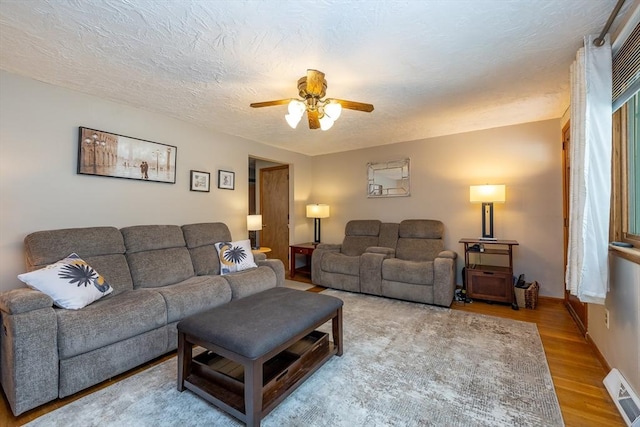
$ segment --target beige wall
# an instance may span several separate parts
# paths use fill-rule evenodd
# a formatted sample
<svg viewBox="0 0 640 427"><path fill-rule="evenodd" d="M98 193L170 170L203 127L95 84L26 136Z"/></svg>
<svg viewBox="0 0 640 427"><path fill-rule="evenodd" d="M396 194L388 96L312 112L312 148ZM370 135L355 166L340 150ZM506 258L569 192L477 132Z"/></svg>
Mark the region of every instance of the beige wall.
<svg viewBox="0 0 640 427"><path fill-rule="evenodd" d="M541 295L563 298L563 258L561 140L560 120L557 119L403 143L314 157L312 198L313 202L330 204L332 217L322 220L322 242L339 243L342 239L347 220L372 218L393 222L411 218L441 219L445 225L446 247L462 254L462 247L458 240L464 237L477 237L481 235L481 206L469 203L469 186L476 184L507 184L506 203L495 205L494 220L496 238L517 240L521 245L515 248L514 265L516 274L524 273L528 281L537 280L541 285ZM403 197L370 199L366 197L366 163L407 158L411 158L411 197ZM459 272L463 265L463 258L458 263Z"/></svg>
<svg viewBox="0 0 640 427"><path fill-rule="evenodd" d="M636 392L640 395L640 265L614 255L610 254L609 259L610 272L609 283L610 290L607 295L604 305L588 304L588 329L590 336L610 366L619 370ZM609 327L607 328L605 321L605 310L609 310Z"/></svg>
<svg viewBox="0 0 640 427"><path fill-rule="evenodd" d="M248 206L248 156L291 164L292 179L291 212L303 212L311 183L311 158L213 131L143 110L122 105L0 71L0 291L22 286L15 276L24 271L23 238L32 231L60 228L105 225L120 227L141 224L183 224L196 222L219 221L227 223L234 238L245 238ZM76 175L76 165L79 125L177 146L177 184L158 183L81 175ZM211 193L189 192L190 169L211 172ZM312 235L312 230L303 215L291 218L293 233L289 239L305 241ZM217 169L235 171L235 191L217 189Z"/></svg>

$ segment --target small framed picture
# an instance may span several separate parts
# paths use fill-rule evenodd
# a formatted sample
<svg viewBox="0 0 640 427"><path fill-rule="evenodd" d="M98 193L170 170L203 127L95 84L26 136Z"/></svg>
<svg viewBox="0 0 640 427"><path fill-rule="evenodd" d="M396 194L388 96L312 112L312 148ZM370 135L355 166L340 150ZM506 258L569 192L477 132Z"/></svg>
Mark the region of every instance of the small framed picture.
<svg viewBox="0 0 640 427"><path fill-rule="evenodd" d="M206 172L191 170L190 181L190 191L206 192L210 192L210 173Z"/></svg>
<svg viewBox="0 0 640 427"><path fill-rule="evenodd" d="M218 170L218 188L223 189L234 190L235 184L235 173L230 171Z"/></svg>

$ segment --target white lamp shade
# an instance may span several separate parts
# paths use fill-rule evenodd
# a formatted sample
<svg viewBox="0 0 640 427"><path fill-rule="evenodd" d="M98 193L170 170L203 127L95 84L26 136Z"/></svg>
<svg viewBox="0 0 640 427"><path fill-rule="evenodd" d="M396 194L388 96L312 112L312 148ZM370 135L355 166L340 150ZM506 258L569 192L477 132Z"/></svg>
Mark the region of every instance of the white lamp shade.
<svg viewBox="0 0 640 427"><path fill-rule="evenodd" d="M250 231L258 231L262 230L262 215L248 215L247 218L247 229Z"/></svg>
<svg viewBox="0 0 640 427"><path fill-rule="evenodd" d="M288 113L295 117L301 118L304 113L306 109L306 105L302 102L294 99L289 102L288 107Z"/></svg>
<svg viewBox="0 0 640 427"><path fill-rule="evenodd" d="M306 206L306 216L309 218L328 218L330 215L330 209L329 205L323 204L310 204Z"/></svg>
<svg viewBox="0 0 640 427"><path fill-rule="evenodd" d="M333 126L334 122L329 116L325 114L324 116L323 116L319 119L320 125L321 130L325 131L328 130Z"/></svg>
<svg viewBox="0 0 640 427"><path fill-rule="evenodd" d="M470 202L475 203L489 202L498 203L504 203L506 200L506 185L477 185L475 186L470 186Z"/></svg>
<svg viewBox="0 0 640 427"><path fill-rule="evenodd" d="M330 117L333 121L335 121L339 118L341 114L342 108L341 104L340 104L336 102L330 102L324 107L324 111L326 115Z"/></svg>
<svg viewBox="0 0 640 427"><path fill-rule="evenodd" d="M291 114L284 115L287 122L292 129L295 129L300 121L301 119L301 117L295 116Z"/></svg>

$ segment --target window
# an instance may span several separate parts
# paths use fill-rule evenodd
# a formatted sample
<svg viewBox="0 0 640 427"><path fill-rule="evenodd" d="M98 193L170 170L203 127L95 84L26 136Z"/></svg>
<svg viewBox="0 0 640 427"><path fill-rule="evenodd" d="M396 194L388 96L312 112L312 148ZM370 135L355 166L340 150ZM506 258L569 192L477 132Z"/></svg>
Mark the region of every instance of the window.
<svg viewBox="0 0 640 427"><path fill-rule="evenodd" d="M611 236L613 241L622 241L633 244L635 248L640 248L640 91L633 96L618 110L613 114L613 163L611 227ZM629 258L633 261L640 263L640 255L636 255Z"/></svg>
<svg viewBox="0 0 640 427"><path fill-rule="evenodd" d="M628 183L627 203L628 225L628 234L637 239L640 239L640 93L637 93L627 104L627 121L628 125L627 134Z"/></svg>

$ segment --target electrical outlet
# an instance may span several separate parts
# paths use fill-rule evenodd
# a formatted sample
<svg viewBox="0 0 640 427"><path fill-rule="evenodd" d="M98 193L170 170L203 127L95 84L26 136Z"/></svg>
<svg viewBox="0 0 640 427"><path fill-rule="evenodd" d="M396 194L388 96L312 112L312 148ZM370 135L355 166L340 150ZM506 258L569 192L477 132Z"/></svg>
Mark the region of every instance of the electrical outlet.
<svg viewBox="0 0 640 427"><path fill-rule="evenodd" d="M605 324L607 329L609 329L609 310L605 308L605 312L604 318Z"/></svg>

